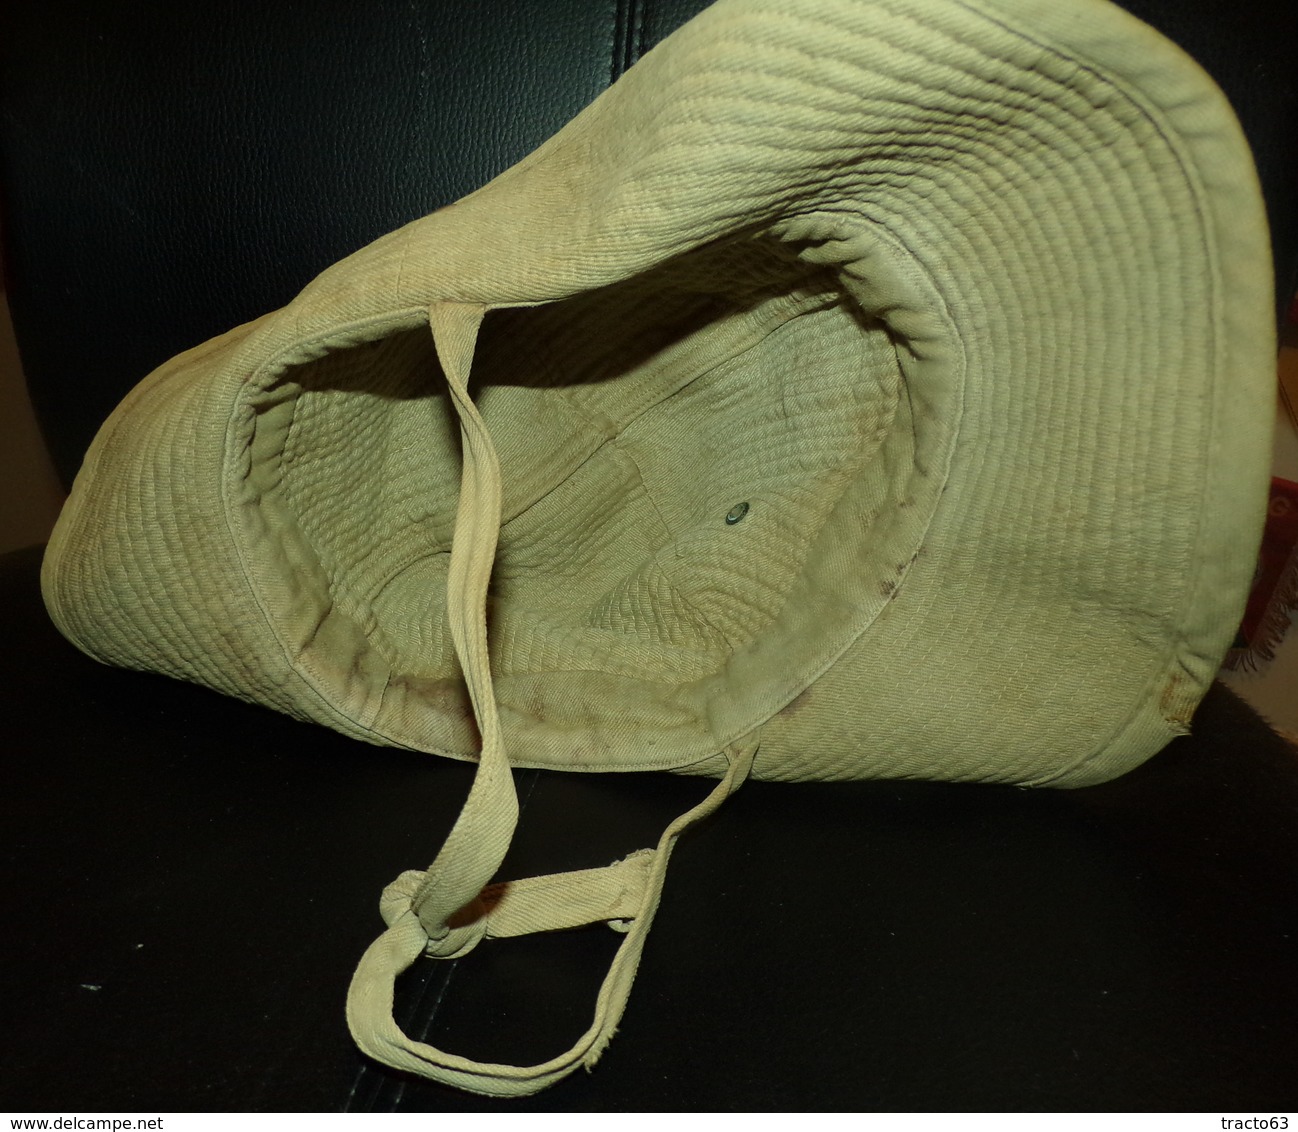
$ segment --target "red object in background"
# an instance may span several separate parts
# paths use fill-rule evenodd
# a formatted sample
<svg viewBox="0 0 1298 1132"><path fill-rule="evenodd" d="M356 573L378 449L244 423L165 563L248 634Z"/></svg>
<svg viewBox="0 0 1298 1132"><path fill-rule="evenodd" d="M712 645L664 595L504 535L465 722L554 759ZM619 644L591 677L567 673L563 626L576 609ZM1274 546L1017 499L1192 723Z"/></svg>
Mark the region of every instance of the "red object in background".
<svg viewBox="0 0 1298 1132"><path fill-rule="evenodd" d="M1245 612L1234 647L1228 657L1226 666L1231 669L1251 669L1273 658L1291 624L1291 615L1298 610L1298 484L1280 477L1273 477L1270 488L1268 512L1256 569ZM1298 296L1296 292L1280 331L1279 382L1282 405L1298 428L1298 385L1293 381L1298 372L1293 363L1298 343Z"/></svg>
<svg viewBox="0 0 1298 1132"><path fill-rule="evenodd" d="M1275 476L1271 484L1268 511L1257 568L1240 631L1245 654L1241 659L1245 665L1272 658L1290 624L1290 615L1298 606L1298 484Z"/></svg>

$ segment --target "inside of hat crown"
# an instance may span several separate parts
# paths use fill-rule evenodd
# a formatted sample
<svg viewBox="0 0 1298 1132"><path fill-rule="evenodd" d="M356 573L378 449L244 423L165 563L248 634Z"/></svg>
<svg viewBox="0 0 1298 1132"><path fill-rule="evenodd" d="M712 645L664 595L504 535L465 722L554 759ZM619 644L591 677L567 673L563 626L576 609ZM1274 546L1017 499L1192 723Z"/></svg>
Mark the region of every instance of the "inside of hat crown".
<svg viewBox="0 0 1298 1132"><path fill-rule="evenodd" d="M542 306L490 311L480 331L469 386L499 452L503 483L502 523L487 608L492 667L513 761L546 765L680 765L715 752L726 733L770 715L797 694L891 598L918 547L914 514L935 503L910 384L925 348L898 329L896 293L872 311L860 300L881 274L844 271L844 240L768 231L704 248L615 285ZM280 631L341 709L388 741L469 757L475 748L473 724L447 625L446 580L460 487L460 434L428 328L422 325L286 367L265 389L253 418L249 477L270 538L295 579Z"/></svg>

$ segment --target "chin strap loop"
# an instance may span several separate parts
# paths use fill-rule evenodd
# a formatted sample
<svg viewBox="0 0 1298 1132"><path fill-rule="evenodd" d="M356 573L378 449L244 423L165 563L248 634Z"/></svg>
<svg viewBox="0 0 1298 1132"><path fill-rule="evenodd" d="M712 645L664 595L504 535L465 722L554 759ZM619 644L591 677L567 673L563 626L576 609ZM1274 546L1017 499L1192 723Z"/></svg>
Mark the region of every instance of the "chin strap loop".
<svg viewBox="0 0 1298 1132"><path fill-rule="evenodd" d="M670 824L655 848L642 850L606 867L491 884L513 837L519 808L501 732L487 648L486 597L501 521L501 474L492 439L468 392L468 379L478 331L487 308L481 304L439 303L429 309L430 328L460 423L464 465L447 582L448 622L482 740L477 772L462 811L429 869L406 871L384 890L379 907L388 929L367 949L353 976L347 999L347 1024L363 1052L388 1065L476 1093L503 1096L530 1094L597 1060L612 1037L624 1009L662 888L672 847L682 831L711 812L749 775L757 738L726 751L729 769L707 798ZM570 1050L542 1064L524 1067L476 1062L410 1039L393 1020L395 979L422 955L449 959L464 955L483 939L574 927L602 921L625 934L597 997L593 1024Z"/></svg>
<svg viewBox="0 0 1298 1132"><path fill-rule="evenodd" d="M536 877L488 886L477 898L481 913L474 927L476 939L527 934L603 921L625 934L598 994L592 1024L570 1049L539 1065L519 1066L480 1062L453 1055L408 1037L392 1019L395 979L430 948L429 941L407 899L404 911L390 903L383 912L391 926L365 953L353 977L348 999L348 1020L354 1039L364 1052L385 1064L458 1088L488 1096L516 1096L534 1093L580 1068L593 1066L612 1038L624 1010L662 891L672 848L683 831L715 810L747 778L758 745L753 741L725 751L730 768L704 800L668 825L655 848L642 850L608 867ZM426 874L408 872L385 892L385 902L406 877L412 893Z"/></svg>

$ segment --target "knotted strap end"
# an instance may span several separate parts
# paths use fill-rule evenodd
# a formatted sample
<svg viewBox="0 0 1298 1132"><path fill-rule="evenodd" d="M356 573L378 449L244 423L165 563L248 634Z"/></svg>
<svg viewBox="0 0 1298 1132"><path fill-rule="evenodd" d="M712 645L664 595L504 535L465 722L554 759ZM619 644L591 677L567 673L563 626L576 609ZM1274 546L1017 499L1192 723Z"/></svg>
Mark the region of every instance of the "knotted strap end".
<svg viewBox="0 0 1298 1132"><path fill-rule="evenodd" d="M475 921L451 928L451 932L472 930L477 938L514 936L605 921L626 932L597 997L592 1025L567 1052L533 1067L475 1062L409 1039L392 1018L395 978L435 941L429 941L406 893L427 884L425 873L406 872L384 891L384 916L393 915L388 930L366 951L354 976L348 998L348 1022L355 1040L364 1052L385 1064L483 1095L512 1096L532 1094L584 1066L588 1070L598 1061L616 1032L662 892L667 867L675 841L686 828L716 810L750 772L757 741L728 751L729 771L703 801L668 825L655 848L642 850L603 868L547 875L487 886L474 904ZM436 955L454 958L439 946Z"/></svg>

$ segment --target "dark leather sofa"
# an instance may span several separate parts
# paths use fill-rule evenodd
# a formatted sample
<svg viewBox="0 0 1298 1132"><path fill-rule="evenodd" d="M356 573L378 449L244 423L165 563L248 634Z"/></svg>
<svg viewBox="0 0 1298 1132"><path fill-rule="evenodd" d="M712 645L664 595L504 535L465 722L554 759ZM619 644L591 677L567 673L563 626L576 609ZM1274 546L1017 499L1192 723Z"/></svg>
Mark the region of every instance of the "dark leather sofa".
<svg viewBox="0 0 1298 1132"><path fill-rule="evenodd" d="M1269 1114L1298 1104L1298 755L1224 687L1211 692L1187 737L1123 780L1073 793L909 783L750 785L681 844L621 1031L598 1067L530 1100L499 1102L461 1095L367 1062L352 1047L341 1010L352 966L379 929L377 894L401 869L426 866L468 790L470 767L365 745L178 682L99 667L60 639L42 612L37 551L0 558L3 784L0 788L0 1107L18 1111L361 1110L1214 1110ZM540 142L702 3L697 0L442 0L199 1L10 0L0 11L0 152L9 293L24 366L56 466L69 481L96 427L131 384L171 354L282 303L323 267L369 240L476 187ZM413 1034L476 1058L537 1061L565 1048L585 1025L613 933L592 930L489 944L461 961L422 964L401 983L397 1019ZM1298 236L1298 9L1287 3L1132 0L1127 5L1189 49L1229 92L1255 149L1273 221L1279 299L1292 290ZM505 874L526 875L603 863L645 844L706 789L700 782L663 776L565 776L529 771L518 776L524 819Z"/></svg>

